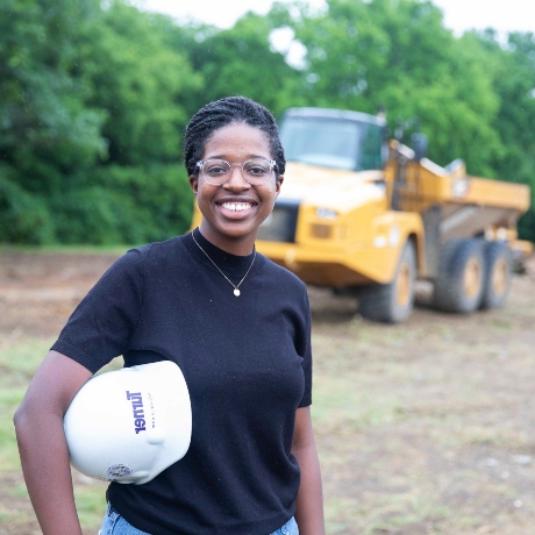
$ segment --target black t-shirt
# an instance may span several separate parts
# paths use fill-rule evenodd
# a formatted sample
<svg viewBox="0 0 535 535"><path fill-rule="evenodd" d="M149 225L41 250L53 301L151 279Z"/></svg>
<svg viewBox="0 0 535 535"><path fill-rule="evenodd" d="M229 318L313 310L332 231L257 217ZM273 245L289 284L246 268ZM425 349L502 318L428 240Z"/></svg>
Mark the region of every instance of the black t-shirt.
<svg viewBox="0 0 535 535"><path fill-rule="evenodd" d="M291 452L295 409L311 404L310 311L305 286L296 276L259 254L241 287L241 297L234 297L232 286L223 278L188 235L134 249L115 262L77 307L52 348L68 356L94 372L118 355L123 354L127 366L162 360L173 360L180 366L189 388L192 405L192 441L186 456L145 485L110 484L106 495L118 512L137 528L158 535L193 535L212 534L265 535L283 525L294 513L299 480L299 467ZM252 256L242 257L230 255L212 245L197 231L195 235L201 245L233 281L239 281L251 263Z"/></svg>

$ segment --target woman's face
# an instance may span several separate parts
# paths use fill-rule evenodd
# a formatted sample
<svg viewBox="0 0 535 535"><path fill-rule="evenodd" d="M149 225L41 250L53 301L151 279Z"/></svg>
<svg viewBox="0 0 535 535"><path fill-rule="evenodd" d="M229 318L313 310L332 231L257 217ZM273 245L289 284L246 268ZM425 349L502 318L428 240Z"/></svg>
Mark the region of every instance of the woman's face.
<svg viewBox="0 0 535 535"><path fill-rule="evenodd" d="M251 253L259 226L271 212L282 182L282 177L277 178L275 173L264 185L250 185L242 176L240 166L232 166L232 173L226 182L218 186L207 183L202 174L190 177L190 182L203 218L200 228L205 238L222 249L233 254L244 255ZM252 158L272 159L268 138L262 130L244 123L232 123L214 131L208 139L204 148L203 160L214 158L227 160L231 164L240 164Z"/></svg>

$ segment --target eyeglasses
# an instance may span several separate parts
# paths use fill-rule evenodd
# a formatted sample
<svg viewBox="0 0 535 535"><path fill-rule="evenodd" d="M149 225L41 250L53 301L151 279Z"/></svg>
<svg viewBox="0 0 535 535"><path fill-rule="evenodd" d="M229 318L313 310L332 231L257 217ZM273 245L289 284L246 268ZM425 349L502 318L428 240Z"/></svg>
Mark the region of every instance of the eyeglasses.
<svg viewBox="0 0 535 535"><path fill-rule="evenodd" d="M198 161L196 165L200 175L205 179L208 184L221 186L231 178L233 167L239 167L243 178L246 182L252 185L263 185L268 184L270 179L273 175L273 172L276 167L276 161L263 158L255 158L247 160L241 163L230 163L224 159L212 158Z"/></svg>

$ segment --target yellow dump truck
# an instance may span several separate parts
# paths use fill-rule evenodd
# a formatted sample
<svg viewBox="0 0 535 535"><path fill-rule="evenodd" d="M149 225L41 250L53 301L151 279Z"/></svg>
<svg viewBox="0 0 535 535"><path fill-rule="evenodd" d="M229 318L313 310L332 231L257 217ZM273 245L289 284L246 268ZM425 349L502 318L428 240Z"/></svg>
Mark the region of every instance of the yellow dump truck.
<svg viewBox="0 0 535 535"><path fill-rule="evenodd" d="M281 123L281 135L288 163L283 186L272 215L260 228L258 250L294 272L307 283L356 294L362 316L376 321L399 322L408 318L413 310L416 278L433 282L433 304L440 310L465 313L481 308L494 308L504 304L510 287L513 257L530 251L530 244L517 240L516 221L529 206L530 193L527 186L468 176L461 160L444 167L435 164L414 150L395 141L385 142L385 118L357 112L316 108L294 108L287 111Z"/></svg>

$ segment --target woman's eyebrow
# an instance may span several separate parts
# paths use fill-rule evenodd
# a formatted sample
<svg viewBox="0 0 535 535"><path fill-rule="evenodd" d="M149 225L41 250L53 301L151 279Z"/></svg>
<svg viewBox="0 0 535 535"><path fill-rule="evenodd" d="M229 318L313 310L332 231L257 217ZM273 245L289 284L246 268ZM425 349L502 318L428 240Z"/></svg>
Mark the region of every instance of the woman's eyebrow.
<svg viewBox="0 0 535 535"><path fill-rule="evenodd" d="M272 159L271 156L267 156L259 154L258 154L251 153L247 155L246 154L245 159L257 158ZM213 158L220 159L228 160L229 159L227 155L223 154L214 154L216 155L211 155L203 159L209 159Z"/></svg>

